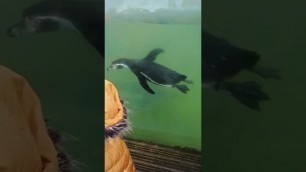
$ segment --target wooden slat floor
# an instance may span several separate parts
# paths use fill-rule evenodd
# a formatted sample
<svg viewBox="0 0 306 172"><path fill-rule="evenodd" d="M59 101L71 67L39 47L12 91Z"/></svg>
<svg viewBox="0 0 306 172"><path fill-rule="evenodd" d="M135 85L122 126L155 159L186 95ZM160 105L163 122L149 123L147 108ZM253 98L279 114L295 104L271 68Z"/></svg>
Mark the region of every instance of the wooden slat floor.
<svg viewBox="0 0 306 172"><path fill-rule="evenodd" d="M146 142L126 138L125 141L128 147L137 170L137 172L200 172L201 166L201 152L191 149L182 148L159 145L154 144Z"/></svg>

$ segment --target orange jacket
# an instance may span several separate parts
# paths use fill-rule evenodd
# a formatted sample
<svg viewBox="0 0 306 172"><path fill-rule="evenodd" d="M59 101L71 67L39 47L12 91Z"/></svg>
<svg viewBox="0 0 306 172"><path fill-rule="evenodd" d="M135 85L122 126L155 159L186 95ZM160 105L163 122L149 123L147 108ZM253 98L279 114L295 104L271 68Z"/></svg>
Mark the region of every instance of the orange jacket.
<svg viewBox="0 0 306 172"><path fill-rule="evenodd" d="M105 83L105 172L134 172L135 168L130 154L128 149L126 145L120 136L125 132L129 130L129 127L127 121L127 116L121 103L116 89L112 83L106 80Z"/></svg>
<svg viewBox="0 0 306 172"><path fill-rule="evenodd" d="M28 83L23 77L0 65L0 172L58 172L57 153L53 144L48 135L42 113L39 99L38 98Z"/></svg>

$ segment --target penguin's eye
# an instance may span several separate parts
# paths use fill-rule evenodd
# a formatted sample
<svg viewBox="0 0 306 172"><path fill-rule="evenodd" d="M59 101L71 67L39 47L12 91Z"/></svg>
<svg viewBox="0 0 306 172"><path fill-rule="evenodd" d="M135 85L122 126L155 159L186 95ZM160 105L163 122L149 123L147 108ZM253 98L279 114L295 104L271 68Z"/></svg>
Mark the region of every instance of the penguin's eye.
<svg viewBox="0 0 306 172"><path fill-rule="evenodd" d="M41 23L41 20L37 18L30 16L32 17L25 17L25 24L28 32L33 33L38 31L40 27Z"/></svg>
<svg viewBox="0 0 306 172"><path fill-rule="evenodd" d="M38 25L42 22L38 19L34 19L33 23L34 25Z"/></svg>
<svg viewBox="0 0 306 172"><path fill-rule="evenodd" d="M39 28L40 24L41 26L42 20L41 19L33 18L31 24L32 22L32 26L36 28Z"/></svg>
<svg viewBox="0 0 306 172"><path fill-rule="evenodd" d="M25 23L27 23L27 25L37 26L38 25L41 23L40 19L38 19L34 17L25 17Z"/></svg>

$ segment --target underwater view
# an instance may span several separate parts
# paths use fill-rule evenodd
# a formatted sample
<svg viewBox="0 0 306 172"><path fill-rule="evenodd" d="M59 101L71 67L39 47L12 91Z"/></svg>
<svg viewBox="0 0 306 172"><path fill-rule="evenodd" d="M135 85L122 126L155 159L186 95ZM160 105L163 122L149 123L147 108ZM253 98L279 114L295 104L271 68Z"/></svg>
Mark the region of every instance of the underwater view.
<svg viewBox="0 0 306 172"><path fill-rule="evenodd" d="M200 38L200 25L167 25L140 23L121 22L106 22L106 61L105 59L106 68L111 65L113 61L119 58L142 59L152 50L156 48L161 48L165 51L157 55L155 62L180 73L187 76L187 79L192 80L194 84L187 84L190 90L185 94L176 88L165 87L150 83L148 83L149 87L154 90L155 94L151 94L144 89L139 83L138 78L128 69L105 71L106 78L116 85L121 99L126 100L126 105L130 112L129 116L133 129L130 136L144 140L148 140L167 145L189 147L200 150L201 146L201 77L200 68L201 70ZM155 75L154 70L151 75Z"/></svg>
<svg viewBox="0 0 306 172"><path fill-rule="evenodd" d="M204 139L203 146L205 163L204 167L205 171L224 172L265 172L276 171L281 172L296 171L301 172L306 170L304 161L306 153L305 145L306 141L305 109L306 94L304 90L306 86L305 75L306 37L305 33L306 25L304 3L296 1L285 2L273 1L217 1L205 0L203 6L203 30L223 40L218 40L218 46L225 46L217 52L224 53L235 52L236 47L240 48L239 53L245 50L257 55L252 57L245 54L246 59L251 59L259 54L259 59L255 64L277 70L277 75L281 77L262 77L248 67L239 73L229 77L225 81L238 83L249 82L259 87L251 87L262 91L265 96L252 92L248 92L255 96L253 100L239 98L223 90L216 90L208 88L203 89L203 108L202 106ZM228 69L237 69L238 63L233 63ZM266 75L269 71L274 76L276 70L265 70ZM203 42L207 39L204 34Z"/></svg>
<svg viewBox="0 0 306 172"><path fill-rule="evenodd" d="M123 5L113 4L115 2L106 1L106 10L110 6L114 10L108 10L112 13L106 13L105 34L105 77L115 85L118 90L120 98L125 101L125 106L129 109L128 118L131 122L132 130L126 137L138 139L164 145L193 148L200 151L201 149L201 32L200 17L200 10L198 12L194 23L187 23L182 20L178 14L175 18L167 18L171 15L165 15L163 22L155 14L161 14L152 9L142 9L147 6L138 6L133 9L133 3L124 10L121 9ZM171 77L178 77L178 80L171 80ZM158 9L161 11L170 11L167 9ZM119 12L114 14L117 7ZM155 13L151 15L145 13Z"/></svg>

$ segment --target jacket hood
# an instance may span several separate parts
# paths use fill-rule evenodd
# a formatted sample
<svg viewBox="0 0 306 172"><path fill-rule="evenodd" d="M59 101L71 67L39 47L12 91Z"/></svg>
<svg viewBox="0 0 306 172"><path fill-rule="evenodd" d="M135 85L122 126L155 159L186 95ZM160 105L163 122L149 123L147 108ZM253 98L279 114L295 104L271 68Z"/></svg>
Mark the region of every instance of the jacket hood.
<svg viewBox="0 0 306 172"><path fill-rule="evenodd" d="M110 138L114 138L118 136L122 136L131 130L130 125L127 119L127 110L124 106L124 101L119 98L118 92L114 85L110 82L106 80L105 81L105 140L109 139Z"/></svg>

